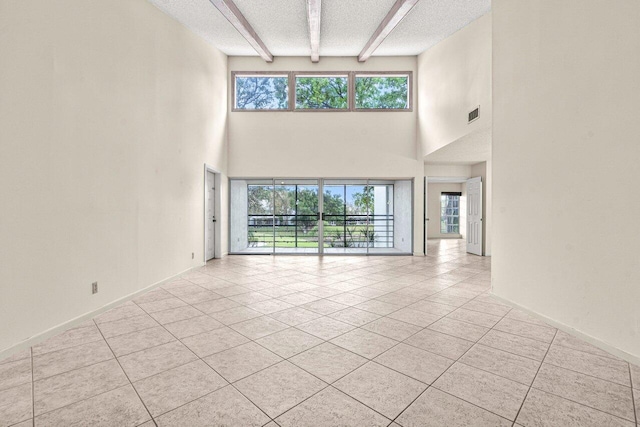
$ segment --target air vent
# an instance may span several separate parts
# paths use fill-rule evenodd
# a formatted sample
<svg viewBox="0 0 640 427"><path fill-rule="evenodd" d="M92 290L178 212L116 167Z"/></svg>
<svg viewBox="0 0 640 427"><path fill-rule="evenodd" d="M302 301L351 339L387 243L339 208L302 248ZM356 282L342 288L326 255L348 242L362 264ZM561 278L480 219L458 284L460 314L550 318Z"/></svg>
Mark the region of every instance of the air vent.
<svg viewBox="0 0 640 427"><path fill-rule="evenodd" d="M479 117L479 106L478 106L468 114L468 123L470 123L478 119Z"/></svg>

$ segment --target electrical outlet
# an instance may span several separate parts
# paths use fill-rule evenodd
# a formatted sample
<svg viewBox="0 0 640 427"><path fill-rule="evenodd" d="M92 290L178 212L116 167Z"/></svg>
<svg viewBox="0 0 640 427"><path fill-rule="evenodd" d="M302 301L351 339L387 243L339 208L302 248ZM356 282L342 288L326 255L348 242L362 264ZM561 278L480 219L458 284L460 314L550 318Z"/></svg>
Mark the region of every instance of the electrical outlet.
<svg viewBox="0 0 640 427"><path fill-rule="evenodd" d="M194 252L192 252L192 259L194 259Z"/></svg>
<svg viewBox="0 0 640 427"><path fill-rule="evenodd" d="M98 293L98 282L93 282L92 285L92 294L94 294Z"/></svg>

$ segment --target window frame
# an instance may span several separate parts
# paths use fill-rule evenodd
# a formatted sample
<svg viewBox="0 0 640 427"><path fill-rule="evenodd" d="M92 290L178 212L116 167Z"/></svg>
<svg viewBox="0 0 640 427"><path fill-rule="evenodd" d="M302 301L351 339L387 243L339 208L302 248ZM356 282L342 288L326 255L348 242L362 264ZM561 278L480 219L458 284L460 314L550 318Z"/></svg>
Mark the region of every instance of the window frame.
<svg viewBox="0 0 640 427"><path fill-rule="evenodd" d="M318 72L307 71L303 72L292 72L292 85L293 89L292 98L293 98L292 111L297 112L348 112L352 111L352 102L353 96L351 88L352 87L351 80L351 72L341 72L337 71L325 72ZM334 77L346 77L347 81L347 108L329 108L325 109L307 108L297 108L296 105L297 97L296 82L298 77L316 77L320 78L327 77L329 78Z"/></svg>
<svg viewBox="0 0 640 427"><path fill-rule="evenodd" d="M231 71L231 112L332 112L413 112L413 71L372 71L368 72L360 71L236 71ZM380 77L407 76L408 82L408 108L402 109L372 109L356 108L355 99L355 94L356 76L375 77ZM347 108L341 109L300 109L296 108L296 78L299 76L315 76L320 77L343 76L347 76ZM245 76L248 77L268 77L287 76L287 94L288 108L284 109L246 109L236 108L236 78Z"/></svg>
<svg viewBox="0 0 640 427"><path fill-rule="evenodd" d="M403 72L393 71L386 71L384 72L353 72L353 79L352 89L353 93L353 111L360 112L413 112L413 75L412 71ZM355 103L356 103L355 95L356 91L356 77L404 77L407 76L407 108L400 109L390 108L357 108Z"/></svg>
<svg viewBox="0 0 640 427"><path fill-rule="evenodd" d="M232 101L231 110L233 112L278 112L291 111L291 89L290 91L291 83L291 72L283 71L284 72L272 71L262 71L258 72L244 71L233 71L231 75L232 84L231 103ZM237 77L287 77L287 101L288 105L287 108L279 109L249 109L237 108L236 103L237 88L236 85Z"/></svg>

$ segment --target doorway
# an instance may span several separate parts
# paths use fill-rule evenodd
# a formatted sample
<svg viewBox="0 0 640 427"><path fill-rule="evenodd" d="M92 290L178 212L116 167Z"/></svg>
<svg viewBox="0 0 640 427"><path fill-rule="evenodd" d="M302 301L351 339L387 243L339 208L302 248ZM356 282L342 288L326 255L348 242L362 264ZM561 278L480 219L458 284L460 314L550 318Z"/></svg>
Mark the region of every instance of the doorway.
<svg viewBox="0 0 640 427"><path fill-rule="evenodd" d="M412 254L412 194L413 188L411 180L333 179L276 179L232 179L230 185L231 190L230 253L253 254L362 254Z"/></svg>
<svg viewBox="0 0 640 427"><path fill-rule="evenodd" d="M466 185L467 189L467 252L473 254L481 256L483 255L482 202L482 177L475 177L468 180Z"/></svg>
<svg viewBox="0 0 640 427"><path fill-rule="evenodd" d="M218 244L219 228L217 221L217 213L219 209L217 186L219 179L219 174L213 169L205 165L204 192L204 261L206 262L215 258L220 248Z"/></svg>

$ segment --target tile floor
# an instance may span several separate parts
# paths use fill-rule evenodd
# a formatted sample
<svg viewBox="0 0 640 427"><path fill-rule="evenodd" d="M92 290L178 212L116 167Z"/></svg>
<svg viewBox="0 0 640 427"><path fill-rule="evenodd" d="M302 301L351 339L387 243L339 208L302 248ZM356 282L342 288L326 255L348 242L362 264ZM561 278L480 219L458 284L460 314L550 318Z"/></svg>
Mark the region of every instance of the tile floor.
<svg viewBox="0 0 640 427"><path fill-rule="evenodd" d="M460 241L430 241L428 257L283 257L238 256L221 259L16 355L0 361L0 426L270 426L637 426L640 409L640 369L489 297L490 260L465 254Z"/></svg>

